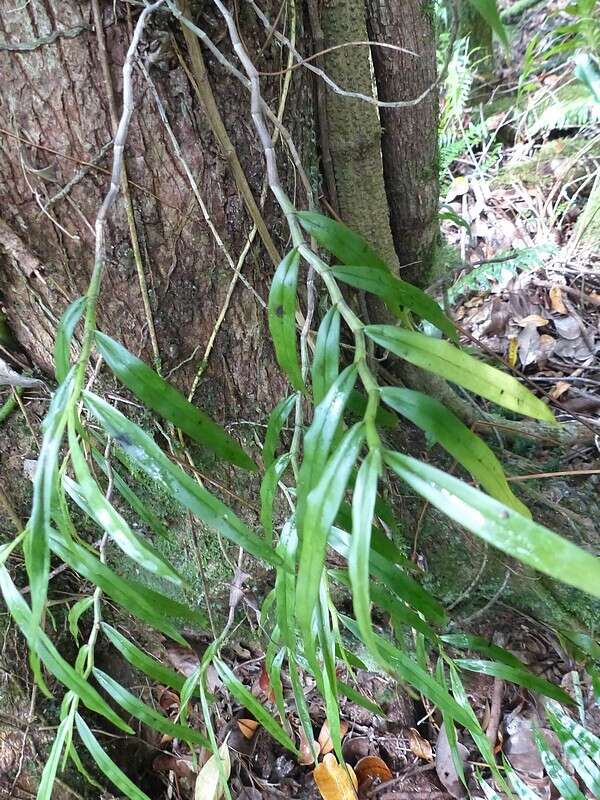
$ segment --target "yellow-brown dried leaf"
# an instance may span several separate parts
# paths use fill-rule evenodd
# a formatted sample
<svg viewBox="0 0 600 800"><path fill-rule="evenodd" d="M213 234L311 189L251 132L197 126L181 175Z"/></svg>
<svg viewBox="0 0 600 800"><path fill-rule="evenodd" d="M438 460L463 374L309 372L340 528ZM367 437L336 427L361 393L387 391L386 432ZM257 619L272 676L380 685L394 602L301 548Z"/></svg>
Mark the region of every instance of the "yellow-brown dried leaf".
<svg viewBox="0 0 600 800"><path fill-rule="evenodd" d="M415 728L408 728L408 738L411 751L418 757L426 761L433 761L432 747L429 741L423 738Z"/></svg>
<svg viewBox="0 0 600 800"><path fill-rule="evenodd" d="M356 800L358 787L356 775L349 765L341 766L333 753L325 754L322 762L318 764L313 773L314 780L323 800Z"/></svg>

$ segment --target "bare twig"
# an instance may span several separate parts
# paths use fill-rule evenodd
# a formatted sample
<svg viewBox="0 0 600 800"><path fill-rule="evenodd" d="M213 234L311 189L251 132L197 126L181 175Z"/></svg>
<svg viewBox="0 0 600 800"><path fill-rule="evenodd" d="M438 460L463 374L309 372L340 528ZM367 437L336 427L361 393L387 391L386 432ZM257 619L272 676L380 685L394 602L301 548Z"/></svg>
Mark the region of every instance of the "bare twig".
<svg viewBox="0 0 600 800"><path fill-rule="evenodd" d="M160 355L149 297L146 278L139 243L139 239L137 231L124 154L122 154L122 162L120 174L121 187L123 195L133 252L144 311L153 353L157 368L160 362ZM118 122L117 107L108 58L102 16L98 0L92 0L92 9L100 58L108 101L113 135L115 139L119 123Z"/></svg>
<svg viewBox="0 0 600 800"><path fill-rule="evenodd" d="M419 104L445 79L451 58L458 25L457 15L455 10L453 32L445 63L436 80L431 84L418 96L410 100L394 101L380 101L373 95L368 95L358 92L343 89L322 69L314 65L300 54L285 35L275 30L274 35L280 42L290 49L297 61L320 77L334 92L342 96L361 100L377 107L397 109L411 107ZM248 0L260 20L268 30L272 29L270 21L254 0Z"/></svg>

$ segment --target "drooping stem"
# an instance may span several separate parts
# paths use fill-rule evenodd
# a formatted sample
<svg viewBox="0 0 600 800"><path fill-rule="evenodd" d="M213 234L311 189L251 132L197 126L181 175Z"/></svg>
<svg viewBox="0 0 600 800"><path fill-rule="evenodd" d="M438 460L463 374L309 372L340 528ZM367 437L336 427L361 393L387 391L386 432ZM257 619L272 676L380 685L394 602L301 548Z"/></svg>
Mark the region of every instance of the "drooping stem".
<svg viewBox="0 0 600 800"><path fill-rule="evenodd" d="M120 186L124 151L130 123L134 108L132 82L133 63L148 17L166 1L157 0L152 4L144 7L137 21L122 69L123 79L123 92L122 111L114 141L113 158L110 186L96 217L95 224L95 252L94 265L86 297L86 309L81 350L76 369L73 391L71 398L71 408L76 403L84 386L86 369L91 355L96 325L97 308L105 261L105 225L107 217L117 197Z"/></svg>
<svg viewBox="0 0 600 800"><path fill-rule="evenodd" d="M346 302L338 285L328 266L306 243L296 215L296 209L281 185L273 141L266 124L263 111L264 105L261 95L259 73L243 45L233 17L220 0L213 0L226 23L231 42L250 83L251 99L251 116L264 153L268 181L271 191L285 216L291 233L293 245L297 248L300 254L322 279L328 291L332 304L336 306L354 336L355 342L355 360L363 386L368 396L367 411L364 418L367 434L367 440L370 447L378 447L379 437L375 424L375 416L379 401L379 392L376 381L367 363L367 351L363 324Z"/></svg>

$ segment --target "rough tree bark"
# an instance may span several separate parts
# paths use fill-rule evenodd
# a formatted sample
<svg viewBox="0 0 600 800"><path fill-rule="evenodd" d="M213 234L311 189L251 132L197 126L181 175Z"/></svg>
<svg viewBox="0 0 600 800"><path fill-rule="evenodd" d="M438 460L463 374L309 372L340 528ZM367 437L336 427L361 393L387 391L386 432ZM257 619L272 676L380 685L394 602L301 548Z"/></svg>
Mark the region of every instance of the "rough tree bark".
<svg viewBox="0 0 600 800"><path fill-rule="evenodd" d="M434 88L418 105L401 108L381 108L383 170L390 212L391 228L403 278L424 287L429 280L439 234L438 211L439 188L438 171L438 92ZM390 3L379 0L367 0L369 37L374 41L391 43L411 51L417 55L376 47L371 49L379 100L383 101L410 100L419 96L435 82L437 72L436 61L434 12L430 4L417 0Z"/></svg>
<svg viewBox="0 0 600 800"><path fill-rule="evenodd" d="M89 2L47 0L20 6L0 18L0 56L4 78L0 111L0 208L0 292L5 313L14 334L34 364L47 374L52 372L51 355L56 324L67 303L86 291L93 255L93 220L109 181L111 118ZM190 387L225 300L233 272L208 228L159 116L152 94L140 71L133 77L136 105L126 155L137 230L163 369L185 391ZM186 46L178 24L168 12L153 16L144 41L149 54L161 50L161 57L149 70L188 165L195 177L213 223L236 262L252 226L231 174L187 77L170 43L174 40L187 58ZM238 281L198 392L198 401L225 421L258 412L286 390L272 355L263 308L254 293ZM109 219L109 257L100 305L99 326L151 363L152 355L122 198ZM249 95L209 56L206 63L216 100L257 202L264 182L262 158L250 120ZM135 10L124 3L103 2L102 8L112 80L120 103L120 71ZM311 93L303 71L294 72L286 121L307 164L313 160L310 141ZM281 51L267 35L253 14L243 11L244 38L261 71L272 72L283 67ZM243 274L260 298L266 299L273 266L257 236L244 263ZM268 198L264 213L270 233L284 250L286 235L279 213ZM220 30L219 15L201 3L191 9L209 31ZM278 79L262 79L267 100L277 101ZM43 212L39 208L74 179L73 186ZM275 3L265 9L274 18L279 7ZM299 44L305 48L300 25Z"/></svg>

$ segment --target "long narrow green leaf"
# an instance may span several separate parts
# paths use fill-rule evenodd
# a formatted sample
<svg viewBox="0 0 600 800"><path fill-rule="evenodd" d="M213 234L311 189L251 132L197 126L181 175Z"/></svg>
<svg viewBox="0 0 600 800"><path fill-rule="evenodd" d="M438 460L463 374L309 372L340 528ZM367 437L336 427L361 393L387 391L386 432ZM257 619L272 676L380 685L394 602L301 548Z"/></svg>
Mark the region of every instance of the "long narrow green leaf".
<svg viewBox="0 0 600 800"><path fill-rule="evenodd" d="M290 460L290 454L282 454L267 470L260 485L260 498L261 502L260 511L260 519L264 532L265 540L270 543L273 541L273 507L274 499L278 483L286 469Z"/></svg>
<svg viewBox="0 0 600 800"><path fill-rule="evenodd" d="M76 728L83 743L102 773L122 792L131 800L151 800L148 796L138 788L112 760L103 749L90 729L81 716L77 713L76 718Z"/></svg>
<svg viewBox="0 0 600 800"><path fill-rule="evenodd" d="M3 565L0 569L0 587L7 607L16 623L27 640L30 647L34 650L46 667L61 683L74 692L89 709L103 716L121 730L130 733L134 733L107 704L92 686L85 681L61 656L54 645L44 631L37 629L32 637L32 613L23 597L14 584L6 568Z"/></svg>
<svg viewBox="0 0 600 800"><path fill-rule="evenodd" d="M182 579L176 571L148 541L134 533L124 518L116 510L100 490L88 467L76 437L74 427L69 425L69 443L71 459L79 485L74 487L74 497L81 496L85 503L84 509L121 550L141 567L151 573L168 580L177 585L182 585ZM67 490L73 486L67 475L63 477L63 484Z"/></svg>
<svg viewBox="0 0 600 800"><path fill-rule="evenodd" d="M209 526L218 531L256 557L276 566L280 564L280 559L272 549L262 539L257 536L224 504L199 485L179 467L173 464L152 439L140 428L103 400L88 392L84 392L84 398L86 405L118 445L154 480L158 480L170 492L171 496Z"/></svg>
<svg viewBox="0 0 600 800"><path fill-rule="evenodd" d="M498 662L475 659L457 659L453 662L458 668L482 674L493 676L514 683L541 694L567 704L573 704L573 700L564 690L548 681L533 674L523 665L519 668Z"/></svg>
<svg viewBox="0 0 600 800"><path fill-rule="evenodd" d="M364 418L368 402L367 398L361 391L355 390L350 394L346 407L347 414L356 420L360 421ZM398 425L398 420L397 416L379 404L376 411L375 423L378 428L383 429L395 429Z"/></svg>
<svg viewBox="0 0 600 800"><path fill-rule="evenodd" d="M494 661L503 663L518 669L525 667L524 663L509 651L499 646L493 644L483 637L462 633L446 634L439 636L442 641L456 648L474 650L488 656Z"/></svg>
<svg viewBox="0 0 600 800"><path fill-rule="evenodd" d="M199 732L186 726L173 723L167 718L144 703L104 672L94 667L93 673L95 678L105 691L127 712L145 724L163 734L205 747L209 747L208 739Z"/></svg>
<svg viewBox="0 0 600 800"><path fill-rule="evenodd" d="M547 709L586 751L590 757L600 766L600 738L582 725L571 718L567 712L556 702L549 701L547 704Z"/></svg>
<svg viewBox="0 0 600 800"><path fill-rule="evenodd" d="M184 645L185 641L173 623L174 620L185 620L202 631L207 627L207 618L197 609L192 609L174 600L130 579L124 580L103 563L91 552L74 541L69 540L63 532L51 529L50 545L53 552L73 569L99 587L116 602L135 616Z"/></svg>
<svg viewBox="0 0 600 800"><path fill-rule="evenodd" d="M542 760L543 765L549 778L558 791L563 800L585 800L584 796L580 791L576 783L553 753L548 743L545 738L539 730L534 728L533 732L536 744Z"/></svg>
<svg viewBox="0 0 600 800"><path fill-rule="evenodd" d="M155 533L162 538L170 540L172 538L168 529L151 509L147 503L140 499L124 480L112 464L110 470L114 487L142 521ZM93 447L91 451L93 458L107 476L109 473L107 462L103 455Z"/></svg>
<svg viewBox="0 0 600 800"><path fill-rule="evenodd" d="M499 785L502 789L509 790L497 767L495 757L492 745L481 727L473 709L469 701L467 694L454 663L451 661L449 670L452 692L456 701L469 717L471 721L471 727L468 729L479 750Z"/></svg>
<svg viewBox="0 0 600 800"><path fill-rule="evenodd" d="M213 663L222 681L231 693L256 719L277 742L297 756L298 750L288 735L255 697L241 682L227 665L219 659L215 659Z"/></svg>
<svg viewBox="0 0 600 800"><path fill-rule="evenodd" d="M595 798L600 797L600 769L597 762L592 759L587 751L581 744L562 723L563 717L559 718L550 712L548 716L551 725L559 740L567 759L571 763L582 780Z"/></svg>
<svg viewBox="0 0 600 800"><path fill-rule="evenodd" d="M309 211L301 211L296 213L301 225L317 242L321 246L332 254L343 264L358 264L377 269L386 267L385 263L362 237L343 224L336 221L317 212Z"/></svg>
<svg viewBox="0 0 600 800"><path fill-rule="evenodd" d="M188 434L192 439L213 452L220 458L238 466L254 471L257 467L235 440L206 414L192 404L178 391L141 360L130 353L120 344L105 334L96 331L96 345L114 374L147 406Z"/></svg>
<svg viewBox="0 0 600 800"><path fill-rule="evenodd" d="M370 652L376 655L377 649L372 635L373 631L371 622L369 565L371 545L371 533L378 482L382 467L381 451L371 449L359 469L354 488L352 506L352 534L348 565L348 570L352 589L353 607L358 626Z"/></svg>
<svg viewBox="0 0 600 800"><path fill-rule="evenodd" d="M185 681L184 677L143 651L108 623L102 622L101 627L102 631L117 650L130 664L157 683L166 685L179 691L183 688Z"/></svg>
<svg viewBox="0 0 600 800"><path fill-rule="evenodd" d="M262 453L263 462L265 470L268 469L275 459L280 436L283 428L294 406L299 395L295 393L282 400L274 407L269 416Z"/></svg>
<svg viewBox="0 0 600 800"><path fill-rule="evenodd" d="M295 570L298 541L297 532L293 517L284 524L281 532L277 549L285 564L286 569L278 569L275 581L274 597L276 601L276 609L277 623L285 645L289 650L293 650L296 640L294 615L295 601Z"/></svg>
<svg viewBox="0 0 600 800"><path fill-rule="evenodd" d="M73 604L69 611L67 619L70 632L76 642L79 636L79 630L78 626L79 620L84 613L92 606L94 601L93 596L90 595L79 600Z"/></svg>
<svg viewBox="0 0 600 800"><path fill-rule="evenodd" d="M596 597L600 597L600 560L555 533L510 509L476 489L434 467L402 454L385 451L384 459L388 466L416 491L453 520L489 543L526 564Z"/></svg>
<svg viewBox="0 0 600 800"><path fill-rule="evenodd" d="M354 688L353 686L338 679L337 684L340 694L345 697L353 703L362 707L376 715L385 716L385 713L382 708L367 698Z"/></svg>
<svg viewBox="0 0 600 800"><path fill-rule="evenodd" d="M324 567L328 534L337 514L351 471L364 438L364 424L358 423L350 429L328 462L317 485L308 495L305 515L300 533L301 547L296 592L296 617L304 636L305 649L308 645L312 624L312 616L317 603L322 572Z"/></svg>
<svg viewBox="0 0 600 800"><path fill-rule="evenodd" d="M469 0L472 6L485 21L502 43L507 51L510 48L507 31L501 19L496 0Z"/></svg>
<svg viewBox="0 0 600 800"><path fill-rule="evenodd" d="M357 368L353 365L349 365L336 379L321 402L315 409L313 420L304 438L304 458L300 469L298 482L299 492L299 503L301 507L298 512L299 525L303 512L302 505L306 497L318 482L327 460L336 433L349 397L357 378Z"/></svg>
<svg viewBox="0 0 600 800"><path fill-rule="evenodd" d="M70 716L64 719L59 726L50 752L45 763L37 793L36 800L51 800L54 783L60 759L66 739L73 722Z"/></svg>
<svg viewBox="0 0 600 800"><path fill-rule="evenodd" d="M523 781L512 767L505 761L506 773L511 785L519 800L541 800L541 797L535 792Z"/></svg>
<svg viewBox="0 0 600 800"><path fill-rule="evenodd" d="M427 619L444 624L446 617L444 610L433 596L405 571L389 561L386 557L382 556L372 548L369 562L371 574L383 583L389 591L394 593L405 601L410 607L422 613ZM328 535L328 545L345 558L349 558L351 541L349 534L333 526ZM372 585L371 589L372 595L375 590Z"/></svg>
<svg viewBox="0 0 600 800"><path fill-rule="evenodd" d="M518 413L549 422L555 422L554 416L549 408L537 398L514 377L478 360L446 341L435 339L414 331L410 331L387 325L371 325L364 328L366 334L375 342L408 362L432 372L502 406Z"/></svg>
<svg viewBox="0 0 600 800"><path fill-rule="evenodd" d="M529 510L513 493L509 486L500 463L492 451L482 439L475 434L441 403L434 398L417 391L401 388L383 387L380 392L384 402L437 440L462 466L466 468L489 494L525 516L531 517Z"/></svg>
<svg viewBox="0 0 600 800"><path fill-rule="evenodd" d="M304 384L298 359L296 344L296 322L295 318L297 303L297 286L300 257L297 250L293 249L283 258L276 271L272 282L268 300L268 324L275 348L276 356L280 367L284 371L293 387L299 391L304 391Z"/></svg>
<svg viewBox="0 0 600 800"><path fill-rule="evenodd" d="M402 625L412 627L430 641L435 642L439 639L436 634L424 620L407 605L398 599L394 591L388 586L382 587L374 581L370 581L370 599L375 605L388 613L394 625ZM330 570L330 575L337 581L350 588L351 584L347 570Z"/></svg>
<svg viewBox="0 0 600 800"><path fill-rule="evenodd" d="M58 455L67 422L68 410L68 401L73 388L73 371L71 371L56 391L43 424L44 433L33 481L33 495L31 515L27 528L27 535L23 547L31 591L32 621L35 626L41 618L46 599L50 561L48 539L52 508L52 499L56 480Z"/></svg>
<svg viewBox="0 0 600 800"><path fill-rule="evenodd" d="M323 318L318 329L311 369L311 373L313 393L313 401L316 406L323 400L339 373L340 337L340 313L334 305L328 311Z"/></svg>
<svg viewBox="0 0 600 800"><path fill-rule="evenodd" d="M417 664L413 659L390 642L379 635L375 634L377 645L389 662L394 672L403 680L415 688L457 722L471 732L477 732L481 730L480 726L473 723L473 719L457 702L439 682ZM361 635L355 620L339 613L339 618L348 629L358 640L362 641Z"/></svg>
<svg viewBox="0 0 600 800"><path fill-rule="evenodd" d="M69 371L70 365L70 345L75 328L80 320L86 305L86 297L80 297L75 300L67 307L60 320L56 333L54 351L54 356L55 374L57 383L61 383L66 377Z"/></svg>
<svg viewBox="0 0 600 800"><path fill-rule="evenodd" d="M455 326L432 297L415 286L394 276L387 267L353 265L334 266L332 270L336 278L360 290L366 291L382 298L390 311L400 318L403 306L408 308L420 317L428 321L450 338L456 341L457 335Z"/></svg>

